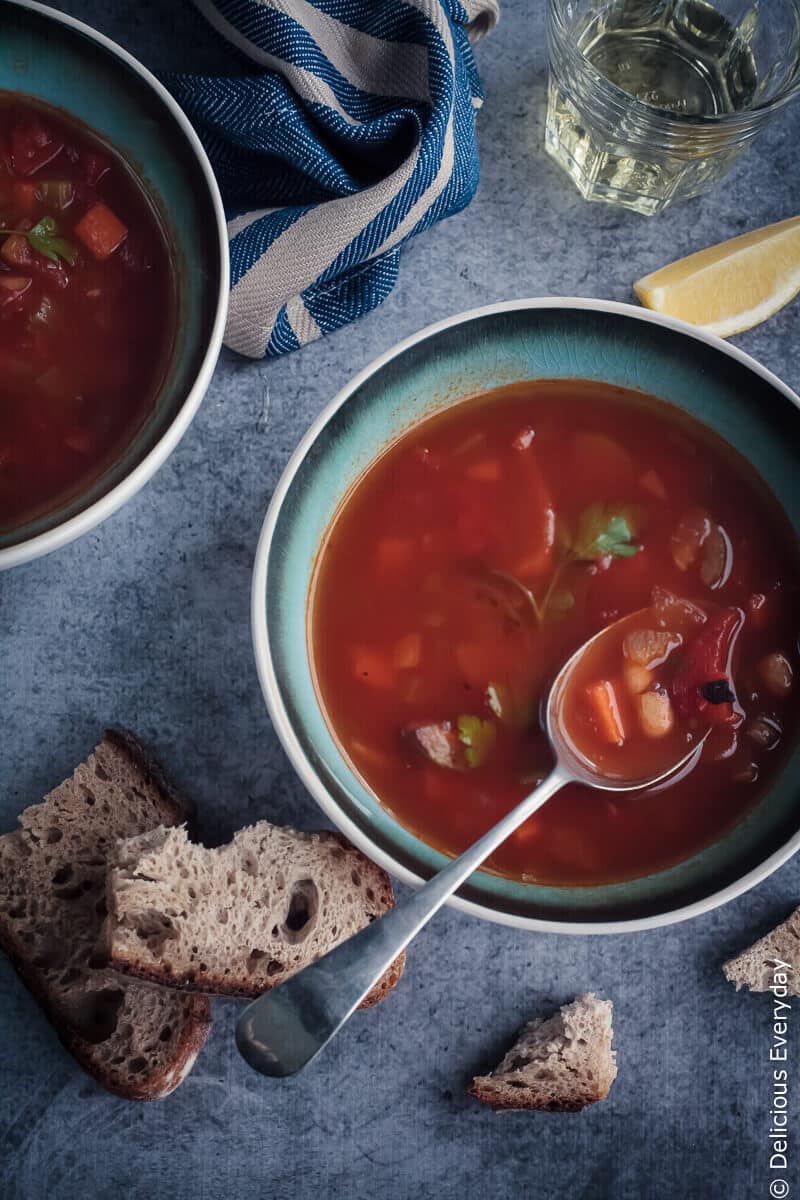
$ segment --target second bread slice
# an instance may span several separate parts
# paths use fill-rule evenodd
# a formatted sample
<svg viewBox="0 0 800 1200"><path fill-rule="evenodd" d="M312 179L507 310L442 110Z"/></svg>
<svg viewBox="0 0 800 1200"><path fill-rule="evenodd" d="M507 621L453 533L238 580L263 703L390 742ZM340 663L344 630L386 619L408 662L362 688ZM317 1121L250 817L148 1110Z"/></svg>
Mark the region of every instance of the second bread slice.
<svg viewBox="0 0 800 1200"><path fill-rule="evenodd" d="M108 874L105 938L110 965L119 971L166 985L214 994L252 997L276 986L393 907L394 897L389 877L341 836L330 832L303 833L262 822L238 832L228 845L212 850L190 842L184 827L162 829L118 843L115 867ZM399 980L405 963L402 954L363 1003L365 1008L383 998Z"/></svg>

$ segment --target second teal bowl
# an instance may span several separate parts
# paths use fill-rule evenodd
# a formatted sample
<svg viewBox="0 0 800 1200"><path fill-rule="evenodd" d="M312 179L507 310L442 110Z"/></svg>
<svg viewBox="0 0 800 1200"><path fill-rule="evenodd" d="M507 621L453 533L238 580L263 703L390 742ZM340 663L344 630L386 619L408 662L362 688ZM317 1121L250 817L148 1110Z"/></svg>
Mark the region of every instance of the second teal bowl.
<svg viewBox="0 0 800 1200"><path fill-rule="evenodd" d="M21 527L0 534L0 569L14 566L60 547L98 524L134 495L166 459L188 427L209 384L221 346L228 304L228 246L224 210L213 172L198 137L178 105L154 76L126 51L81 22L31 0L0 0L0 89L23 94L50 105L90 127L114 146L135 170L161 212L173 244L179 308L178 329L167 372L148 417L131 441L91 484L53 510Z"/></svg>

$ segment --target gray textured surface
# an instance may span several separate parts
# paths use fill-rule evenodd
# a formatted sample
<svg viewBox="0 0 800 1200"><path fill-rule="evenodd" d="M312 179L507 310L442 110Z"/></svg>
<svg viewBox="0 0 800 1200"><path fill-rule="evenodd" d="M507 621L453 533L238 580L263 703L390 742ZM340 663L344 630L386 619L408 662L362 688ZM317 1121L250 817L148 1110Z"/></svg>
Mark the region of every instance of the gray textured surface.
<svg viewBox="0 0 800 1200"><path fill-rule="evenodd" d="M742 1197L768 1196L770 1000L734 993L720 974L719 961L784 915L799 897L800 863L794 861L749 896L686 926L607 940L527 935L445 912L411 950L406 978L388 1003L359 1017L316 1067L294 1081L268 1082L248 1071L232 1046L235 1006L219 1004L213 1037L188 1081L170 1100L151 1106L128 1105L97 1090L74 1066L4 961L0 963L0 1197L4 1200L93 1198L231 1200L235 1197L345 1197L349 1200L515 1198ZM427 234L405 252L398 287L383 307L351 328L279 362L249 364L224 353L206 401L184 441L152 483L119 514L77 544L0 579L0 828L11 828L17 813L82 759L108 720L123 722L147 737L199 804L205 835L218 841L257 816L313 827L318 814L291 771L265 716L252 661L248 621L250 568L261 518L281 468L308 422L355 369L422 324L473 305L518 295L571 294L629 299L631 280L669 259L755 225L793 215L800 196L799 109L788 110L715 193L654 221L584 203L543 155L543 3L505 0L502 25L477 51L488 100L480 117L483 183L471 208ZM495 1061L522 1020L589 987L613 998L620 1073L609 1100L582 1115L494 1115L463 1096L465 1079ZM188 9L140 0L72 0L68 10L98 25L155 68L214 66L218 51ZM800 388L800 304L737 341ZM788 1181L800 1187L800 1146ZM800 1068L794 1072L793 1112L800 1096ZM796 1066L800 1027L792 1031Z"/></svg>

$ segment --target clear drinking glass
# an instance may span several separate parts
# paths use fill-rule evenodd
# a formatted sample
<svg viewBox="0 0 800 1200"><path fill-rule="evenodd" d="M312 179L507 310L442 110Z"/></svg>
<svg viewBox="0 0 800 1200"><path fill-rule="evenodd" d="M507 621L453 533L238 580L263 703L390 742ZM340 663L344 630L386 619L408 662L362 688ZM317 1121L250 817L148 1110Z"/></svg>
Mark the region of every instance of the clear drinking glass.
<svg viewBox="0 0 800 1200"><path fill-rule="evenodd" d="M549 0L548 23L550 59L546 149L570 176L586 199L619 204L650 216L674 201L693 197L721 178L750 142L761 132L775 111L800 91L800 0L672 0Z"/></svg>

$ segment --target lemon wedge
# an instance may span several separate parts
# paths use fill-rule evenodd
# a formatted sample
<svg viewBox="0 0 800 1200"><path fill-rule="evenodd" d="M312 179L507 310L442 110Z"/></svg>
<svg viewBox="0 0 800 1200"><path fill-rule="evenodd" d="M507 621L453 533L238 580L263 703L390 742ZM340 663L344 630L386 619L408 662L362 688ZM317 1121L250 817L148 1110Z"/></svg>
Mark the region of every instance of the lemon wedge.
<svg viewBox="0 0 800 1200"><path fill-rule="evenodd" d="M679 318L723 338L748 329L770 317L800 292L800 215L751 232L693 254L664 267L634 283L634 291L643 305L655 311Z"/></svg>

